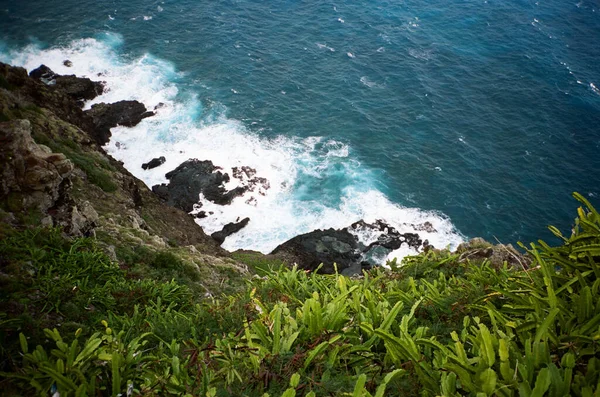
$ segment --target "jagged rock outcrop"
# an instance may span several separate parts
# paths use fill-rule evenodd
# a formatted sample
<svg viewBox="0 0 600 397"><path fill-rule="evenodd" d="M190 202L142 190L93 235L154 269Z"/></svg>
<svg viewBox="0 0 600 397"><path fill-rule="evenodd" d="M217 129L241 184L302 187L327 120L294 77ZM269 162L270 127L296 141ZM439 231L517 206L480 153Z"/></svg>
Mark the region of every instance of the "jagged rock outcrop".
<svg viewBox="0 0 600 397"><path fill-rule="evenodd" d="M29 75L33 78L38 79L47 84L52 85L77 101L80 106L83 106L83 101L93 99L104 92L104 83L90 80L89 78L82 77L78 77L74 75L58 75L45 65L41 65L41 66L31 71Z"/></svg>
<svg viewBox="0 0 600 397"><path fill-rule="evenodd" d="M111 134L109 129L119 125L127 127L132 127L138 124L145 118L153 116L155 113L146 109L145 105L135 100L125 100L110 104L102 103L92 105L91 109L84 112L87 115L91 117L94 128L94 137L100 145L104 145L109 141Z"/></svg>
<svg viewBox="0 0 600 397"><path fill-rule="evenodd" d="M239 231L249 224L250 218L245 218L238 222L232 222L227 224L219 231L211 234L211 238L212 237L221 245L227 237Z"/></svg>
<svg viewBox="0 0 600 397"><path fill-rule="evenodd" d="M1 163L0 197L10 201L11 206L21 209L28 209L34 207L41 211L45 211L54 206L69 183L68 179L73 169L73 165L62 153L52 153L49 148L37 145L31 137L31 123L27 120L17 120L13 121L0 123L0 165Z"/></svg>
<svg viewBox="0 0 600 397"><path fill-rule="evenodd" d="M79 205L70 198L70 191L72 187L71 176L75 165L61 153L53 153L48 147L36 144L31 135L31 123L27 120L17 120L8 122L0 123L0 163L1 167L0 200L5 202L4 207L21 214L33 211L39 212L42 216L41 223L50 226L62 226L66 233L77 236L89 234L93 229L99 216L88 201Z"/></svg>
<svg viewBox="0 0 600 397"><path fill-rule="evenodd" d="M276 247L270 254L280 257L286 262L298 264L301 268L309 270L316 270L319 265L323 264L319 271L328 274L335 272L333 264L335 263L339 272L346 274L357 274L362 269L368 268L376 264L380 259L385 257L388 253L405 245L417 251L423 247L423 242L417 233L400 233L395 229L381 220L371 224L361 220L346 228L338 229L316 230L293 238ZM358 235L366 231L377 236L373 241L366 245L361 242Z"/></svg>
<svg viewBox="0 0 600 397"><path fill-rule="evenodd" d="M197 159L190 159L165 175L169 182L168 184L154 185L152 189L163 201L172 206L187 212L191 212L198 203L201 192L206 199L220 205L227 205L231 203L234 198L240 196L246 191L246 187L238 187L229 191L224 188L223 184L229 181L229 174L221 172L219 167L214 166L211 161L201 161Z"/></svg>
<svg viewBox="0 0 600 397"><path fill-rule="evenodd" d="M104 231L110 223L110 234L117 239L123 238L119 233L129 227L124 214L134 211L148 220L149 243L156 234L162 239L178 245L193 245L206 254L224 256L229 255L194 222L193 218L178 209L164 205L143 183L128 172L123 165L107 155L94 138L95 128L91 118L79 108L75 100L61 90L30 77L25 69L0 63L0 120L8 120L12 123L20 123L19 119L29 119L31 129L30 134L36 142L52 146L52 151L42 145L36 145L49 153L57 153L57 159L69 159L73 168L71 174L59 186L68 194L56 193L41 206L45 224L61 225L68 232L87 234L92 230L80 222L81 218L90 219L89 225L96 224L95 230ZM15 219L20 223L21 206L14 214L8 206L20 203L15 188L11 187L11 194L0 199L0 212L5 211L6 219ZM4 172L13 165L0 163L0 172ZM4 148L8 145L0 144ZM10 179L3 177L3 181Z"/></svg>

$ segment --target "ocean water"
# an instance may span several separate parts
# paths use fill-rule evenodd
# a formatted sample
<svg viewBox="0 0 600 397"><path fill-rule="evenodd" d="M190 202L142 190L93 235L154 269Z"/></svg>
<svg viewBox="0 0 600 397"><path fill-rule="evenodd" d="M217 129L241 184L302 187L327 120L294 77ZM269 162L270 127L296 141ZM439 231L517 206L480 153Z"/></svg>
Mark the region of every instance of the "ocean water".
<svg viewBox="0 0 600 397"><path fill-rule="evenodd" d="M569 195L576 190L598 205L600 198L600 7L596 1L387 0L325 2L289 0L271 3L246 0L84 1L65 0L53 5L37 0L1 1L0 6L0 60L32 69L44 63L60 74L76 74L107 82L108 92L85 105L135 98L151 109L162 103L155 116L132 128L115 128L106 150L150 186L165 181L164 174L189 158L209 159L231 174L232 167L250 166L269 181L269 188L258 189L223 208L204 201L203 210L215 213L199 222L210 233L241 217L250 216L250 225L224 242L226 249L248 248L268 252L285 240L317 228L342 227L360 219L383 219L403 231L412 231L415 224L431 221L437 232L419 233L436 247L453 246L472 236L509 243L551 238L545 227L550 223L568 231L577 204ZM151 171L142 171L141 164L163 154L168 163ZM406 255L410 250L400 249L389 257ZM61 64L66 58L74 63L70 69Z"/></svg>

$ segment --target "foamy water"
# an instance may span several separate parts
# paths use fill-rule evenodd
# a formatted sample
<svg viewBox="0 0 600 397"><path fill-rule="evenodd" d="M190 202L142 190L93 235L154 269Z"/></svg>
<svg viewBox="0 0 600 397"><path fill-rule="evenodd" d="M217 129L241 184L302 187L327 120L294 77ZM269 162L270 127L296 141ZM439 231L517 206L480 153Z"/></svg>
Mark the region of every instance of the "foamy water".
<svg viewBox="0 0 600 397"><path fill-rule="evenodd" d="M223 247L229 250L244 248L268 253L278 245L297 235L317 229L346 227L362 218L369 223L381 218L401 232L415 232L436 247L454 247L464 240L447 218L439 213L403 207L388 200L384 194L374 188L373 172L352 158L352 148L345 143L319 136L300 138L279 136L268 140L250 131L241 121L205 112L196 92L181 93L176 81L186 78L172 64L147 54L135 59L127 59L117 53L122 41L118 35L108 35L102 40L90 39L78 40L65 47L44 49L32 46L0 56L3 61L23 66L30 71L43 63L59 74L75 74L106 82L107 92L84 105L87 109L94 103L133 99L143 102L149 110L156 109L156 115L143 121L134 128L117 127L112 129L112 138L105 148L110 155L123 162L126 168L149 186L166 182L165 174L188 159L210 160L232 176L234 167L249 166L256 170L256 176L266 178L270 188L260 187L237 198L229 206L219 206L200 197L201 210L213 214L197 221L207 233L218 231L226 224L250 217L248 226L225 240ZM166 157L166 163L152 170L143 170L140 165L158 156ZM344 180L339 190L325 189L320 193L320 187L328 185L331 177ZM388 255L388 259L416 253L406 246ZM416 231L410 226L430 222L437 232ZM230 189L244 182L233 178L226 187ZM375 237L362 234L359 239L367 242ZM72 68L62 65L66 58L73 62ZM362 83L371 86L366 77ZM319 43L321 48L332 49Z"/></svg>

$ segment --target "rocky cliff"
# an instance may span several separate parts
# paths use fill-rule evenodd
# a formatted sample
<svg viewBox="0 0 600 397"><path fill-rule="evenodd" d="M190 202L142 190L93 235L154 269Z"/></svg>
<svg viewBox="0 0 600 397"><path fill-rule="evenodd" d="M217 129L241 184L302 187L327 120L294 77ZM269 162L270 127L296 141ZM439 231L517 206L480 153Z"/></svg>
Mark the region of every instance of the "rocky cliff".
<svg viewBox="0 0 600 397"><path fill-rule="evenodd" d="M104 83L74 76L59 76L43 65L28 74L26 69L0 64L0 214L2 227L21 228L36 225L61 227L67 236L93 236L115 261L128 266L127 259L140 250L171 253L185 261L199 290L211 294L216 291L227 292L226 284L235 289L248 274L248 267L233 258L238 258L248 263L297 264L304 269L332 273L337 270L346 274L356 274L380 261L390 252L404 245L418 251L434 249L416 233L400 233L381 220L371 224L361 221L342 229L317 230L294 238L280 245L268 256L249 251L242 251L231 254L219 247L227 236L238 231L251 221L247 218L225 226L222 231L207 236L188 213L195 209L199 193L218 205L228 205L236 197L257 187L269 189L268 180L254 176L255 171L246 166L233 177L246 181L246 185L227 192L222 185L231 177L209 161L191 159L166 174L169 183L149 188L125 169L122 164L106 154L102 147L110 138L110 129L118 125L132 126L155 114L137 101L121 101L111 104L101 103L82 111L83 102L102 94ZM477 240L459 247L465 259L489 259L498 265L505 261L520 266L526 262L512 247L496 246ZM156 167L164 163L164 158L156 158L141 167ZM427 223L420 225L411 225L414 230L430 231L432 225ZM366 243L358 237L362 230L375 237ZM201 211L194 213L196 217L207 216Z"/></svg>
<svg viewBox="0 0 600 397"><path fill-rule="evenodd" d="M93 236L112 257L123 265L132 253L148 250L154 252L169 252L184 260L189 271L197 273L198 290L211 294L235 288L242 283L248 273L247 266L236 261L196 224L191 216L179 209L164 204L140 181L133 176L119 163L106 154L100 145L105 142L112 126L131 125L152 114L147 112L142 104L130 101L113 104L100 104L88 111L81 110L82 94L77 94L74 82L66 88L65 78L61 84L48 84L48 78L58 78L51 71L39 78L30 77L25 69L0 64L0 228L23 228L37 225L61 227L66 236ZM102 85L92 84L95 91Z"/></svg>

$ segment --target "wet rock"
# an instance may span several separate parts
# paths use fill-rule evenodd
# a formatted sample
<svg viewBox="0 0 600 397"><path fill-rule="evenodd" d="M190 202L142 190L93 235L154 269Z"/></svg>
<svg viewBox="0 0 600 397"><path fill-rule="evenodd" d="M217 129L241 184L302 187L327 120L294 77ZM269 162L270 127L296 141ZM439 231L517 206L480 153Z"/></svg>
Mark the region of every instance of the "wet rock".
<svg viewBox="0 0 600 397"><path fill-rule="evenodd" d="M128 127L132 127L140 123L143 119L154 115L155 113L147 110L143 104L134 100L129 101L121 101L111 104L101 103L92 105L91 109L83 112L91 117L94 127L93 135L96 140L100 145L105 145L111 137L110 129L119 125Z"/></svg>
<svg viewBox="0 0 600 397"><path fill-rule="evenodd" d="M434 227L431 222L427 221L425 223L413 225L413 228L418 231L424 231L430 233L436 233L437 231Z"/></svg>
<svg viewBox="0 0 600 397"><path fill-rule="evenodd" d="M232 176L237 179L241 181L247 188L247 190L253 192L258 188L258 193L264 196L266 194L266 190L270 189L270 185L269 181L265 178L256 176L257 172L254 168L247 166L243 166L239 167L232 167Z"/></svg>
<svg viewBox="0 0 600 397"><path fill-rule="evenodd" d="M55 81L56 87L78 101L90 100L102 94L104 90L104 83L93 81L88 78L80 77L73 75L66 75L64 76L56 76ZM79 105L82 105L81 101Z"/></svg>
<svg viewBox="0 0 600 397"><path fill-rule="evenodd" d="M180 165L174 170L165 175L169 182L168 184L155 185L151 188L162 200L167 202L171 206L190 212L194 209L194 205L198 203L200 193L208 200L220 205L226 205L230 204L234 198L242 195L248 189L244 187L238 187L232 190L228 191L224 188L223 184L229 182L229 174L220 172L218 167L214 166L211 161L201 161L197 159L190 159Z"/></svg>
<svg viewBox="0 0 600 397"><path fill-rule="evenodd" d="M373 232L380 232L379 235L375 241L369 244L362 252L366 252L375 247L380 246L389 249L390 251L398 249L404 244L406 244L417 251L422 245L422 241L417 233L400 233L393 227L381 220L376 220L375 223L371 224L362 220L352 224L350 227L354 231L358 233L363 232L366 230Z"/></svg>
<svg viewBox="0 0 600 397"><path fill-rule="evenodd" d="M334 273L333 263L337 263L337 268L340 273L349 275L360 274L361 270L377 265L381 260L385 259L390 252L405 245L417 251L421 250L424 244L419 235L415 233L400 233L393 227L381 220L369 224L362 220L342 229L317 230L293 238L277 247L271 254L279 256L288 263L296 263L305 270L315 270L323 262L320 272L327 273ZM372 242L367 245L363 244L358 238L358 234L366 234L372 236Z"/></svg>
<svg viewBox="0 0 600 397"><path fill-rule="evenodd" d="M166 162L166 158L164 156L160 156L162 157L154 158L147 163L142 164L142 169L147 170L155 168L165 163Z"/></svg>
<svg viewBox="0 0 600 397"><path fill-rule="evenodd" d="M104 90L104 83L93 81L88 78L82 77L78 77L74 75L60 75L55 73L48 67L42 64L41 66L31 71L29 75L44 82L44 83L52 85L77 101L82 105L84 100L90 100L102 94Z"/></svg>
<svg viewBox="0 0 600 397"><path fill-rule="evenodd" d="M43 64L37 68L31 71L29 74L30 77L41 80L44 80L48 82L52 81L56 76L56 75L50 68Z"/></svg>
<svg viewBox="0 0 600 397"><path fill-rule="evenodd" d="M275 248L271 254L280 256L289 262L295 263L303 269L314 271L322 264L324 265L320 269L320 273L331 274L335 272L334 262L339 272L354 265L361 263L361 253L358 249L358 242L355 236L350 233L345 229L337 230L332 228L325 230L317 230L297 236L287 241Z"/></svg>
<svg viewBox="0 0 600 397"><path fill-rule="evenodd" d="M63 63L63 65L67 67L71 67L73 65L72 61L68 60L64 60Z"/></svg>
<svg viewBox="0 0 600 397"><path fill-rule="evenodd" d="M250 219L245 217L242 221L235 223L229 223L224 226L221 231L216 232L210 235L221 245L227 237L237 232L245 227L249 223Z"/></svg>

